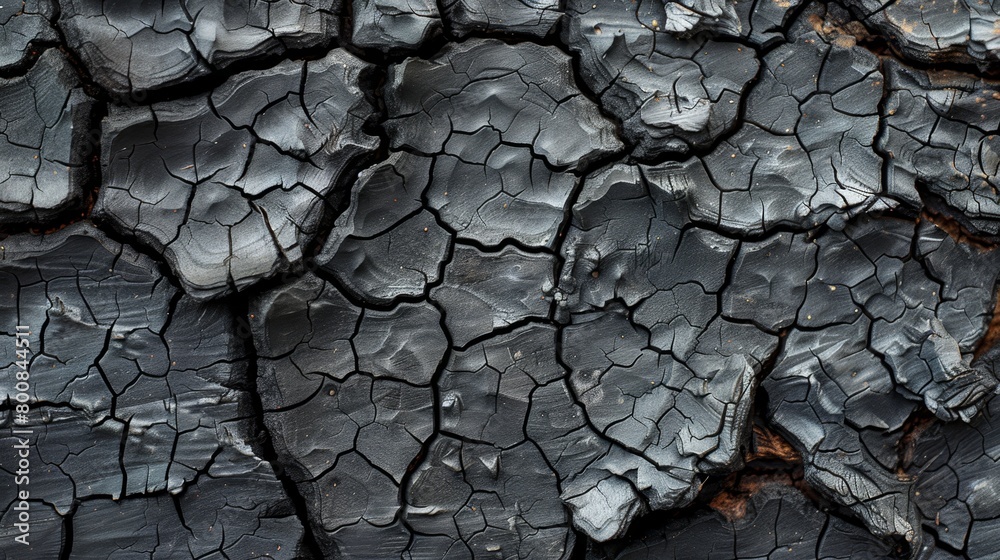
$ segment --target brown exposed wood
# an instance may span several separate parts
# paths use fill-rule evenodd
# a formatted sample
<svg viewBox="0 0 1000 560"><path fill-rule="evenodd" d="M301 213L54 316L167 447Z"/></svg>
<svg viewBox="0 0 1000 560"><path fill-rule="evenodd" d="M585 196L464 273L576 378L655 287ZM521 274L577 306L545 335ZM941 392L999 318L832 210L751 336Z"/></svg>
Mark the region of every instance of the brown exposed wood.
<svg viewBox="0 0 1000 560"><path fill-rule="evenodd" d="M971 246L981 252L987 252L996 249L997 245L997 241L981 236L975 234L962 225L959 221L952 217L925 206L920 219L925 219L945 232L957 242Z"/></svg>
<svg viewBox="0 0 1000 560"><path fill-rule="evenodd" d="M759 425L753 425L752 449L747 454L745 458L748 463L755 460L777 460L794 464L802 463L802 456L785 439L775 432Z"/></svg>

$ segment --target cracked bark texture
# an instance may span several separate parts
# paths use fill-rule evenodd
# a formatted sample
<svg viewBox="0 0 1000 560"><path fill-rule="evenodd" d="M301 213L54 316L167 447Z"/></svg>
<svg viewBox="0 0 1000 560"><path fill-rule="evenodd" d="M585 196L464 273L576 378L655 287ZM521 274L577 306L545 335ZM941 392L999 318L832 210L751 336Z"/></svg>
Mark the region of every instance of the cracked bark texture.
<svg viewBox="0 0 1000 560"><path fill-rule="evenodd" d="M15 479L19 398L29 405L31 544L18 544L19 484L0 483L0 557L33 559L118 558L555 558L600 560L654 558L992 558L1000 544L998 390L1000 254L998 12L988 3L671 0L403 0L198 2L0 1L0 450L0 475ZM30 325L30 390L18 390L17 325Z"/></svg>

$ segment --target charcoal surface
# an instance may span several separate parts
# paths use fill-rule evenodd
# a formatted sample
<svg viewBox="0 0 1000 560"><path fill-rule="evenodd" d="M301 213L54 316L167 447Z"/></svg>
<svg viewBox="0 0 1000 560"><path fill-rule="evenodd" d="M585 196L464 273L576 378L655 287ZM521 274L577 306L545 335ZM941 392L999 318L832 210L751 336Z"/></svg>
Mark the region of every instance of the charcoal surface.
<svg viewBox="0 0 1000 560"><path fill-rule="evenodd" d="M506 35L524 35L541 38L550 33L562 16L560 2L553 0L443 0L442 5L451 32L458 36L462 36L476 32L499 33Z"/></svg>
<svg viewBox="0 0 1000 560"><path fill-rule="evenodd" d="M972 231L989 236L1000 235L1000 201L995 184L997 168L1000 164L1000 149L994 132L1000 124L991 122L997 119L999 83L960 73L947 73L947 82L939 72L920 70L893 61L887 64L889 93L886 102L886 132L881 142L881 149L891 155L888 190L894 195L911 203L931 205L952 215Z"/></svg>
<svg viewBox="0 0 1000 560"><path fill-rule="evenodd" d="M258 281L289 269L303 259L303 248L315 235L332 189L357 158L377 148L377 140L361 130L372 109L358 86L368 65L343 50L333 50L324 58L308 62L286 61L268 71L251 71L238 74L208 94L140 107L113 108L104 122L102 162L105 183L94 211L125 235L131 235L164 255L180 281L191 294L208 298L243 289Z"/></svg>
<svg viewBox="0 0 1000 560"><path fill-rule="evenodd" d="M0 6L0 44L6 46L0 54L0 72L6 72L14 69L34 56L34 50L46 43L56 43L58 36L50 23L56 11L54 0L30 0L32 1L8 2Z"/></svg>
<svg viewBox="0 0 1000 560"><path fill-rule="evenodd" d="M594 3L588 0L567 0L563 40L580 56L581 78L590 90L599 96L603 107L623 123L623 136L634 145L637 157L653 157L668 153L685 153L692 149L709 147L722 135L736 126L741 95L758 73L759 62L754 49L736 42L714 40L713 35L728 37L739 34L740 25L733 7L720 3L717 17L708 17L679 3L646 1L635 3L625 0Z"/></svg>
<svg viewBox="0 0 1000 560"><path fill-rule="evenodd" d="M59 0L60 13L58 24L68 47L75 52L98 84L120 97L140 100L153 90L185 84L248 61L282 55L290 51L324 46L338 34L339 0L319 0L308 2L288 0L252 0L244 3L222 4L197 0L171 0L158 5L124 0Z"/></svg>
<svg viewBox="0 0 1000 560"><path fill-rule="evenodd" d="M0 220L9 223L35 224L53 219L62 212L80 204L90 168L86 165L94 151L93 140L89 132L93 118L95 102L81 89L79 80L66 58L58 51L51 49L44 52L24 76L0 80Z"/></svg>
<svg viewBox="0 0 1000 560"><path fill-rule="evenodd" d="M50 507L32 527L31 553L16 547L13 521L3 527L4 549L33 559L70 553L86 558L113 557L116 549L129 556L145 551L153 558L173 557L163 543L198 556L213 553L251 558L251 551L267 551L275 558L295 558L304 532L256 438L260 422L248 413L253 401L246 353L236 334L234 315L223 303L201 304L170 283L153 260L81 223L49 236L20 235L6 238L0 272L5 294L12 294L2 313L9 324L34 325L28 338L34 354L30 387L32 434L14 434L10 429L23 429L8 412L3 439L7 450L30 441L30 496L35 507ZM19 402L16 391L19 371L12 328L0 356L5 402ZM14 484L3 485L5 520L19 515ZM20 467L17 454L4 454L0 468L13 479ZM239 496L229 494L227 487L243 488Z"/></svg>
<svg viewBox="0 0 1000 560"><path fill-rule="evenodd" d="M822 510L796 490L779 481L763 478L741 481L741 486L752 493L748 495L735 495L722 511L704 507L691 511L686 515L673 518L656 527L635 534L635 542L623 545L597 545L585 556L591 560L636 560L650 558L684 558L697 559L768 558L827 560L859 558L893 558L892 547L868 534L864 530Z"/></svg>
<svg viewBox="0 0 1000 560"><path fill-rule="evenodd" d="M1000 230L997 13L990 3L779 0L250 0L242 3L0 0L0 478L0 559L230 558L319 559L787 559L974 560L993 558L1000 545L998 482L1000 391Z"/></svg>
<svg viewBox="0 0 1000 560"><path fill-rule="evenodd" d="M433 1L421 0L353 0L353 15L352 44L362 47L378 49L386 52L416 49L423 43L440 35L442 30L442 24L437 4Z"/></svg>
<svg viewBox="0 0 1000 560"><path fill-rule="evenodd" d="M1000 16L997 6L991 3L962 0L949 5L946 9L935 9L936 5L927 5L915 0L888 1L880 0L850 0L845 2L871 30L885 36L892 46L904 57L915 62L937 64L957 63L996 71L1000 59L1000 45L996 31Z"/></svg>

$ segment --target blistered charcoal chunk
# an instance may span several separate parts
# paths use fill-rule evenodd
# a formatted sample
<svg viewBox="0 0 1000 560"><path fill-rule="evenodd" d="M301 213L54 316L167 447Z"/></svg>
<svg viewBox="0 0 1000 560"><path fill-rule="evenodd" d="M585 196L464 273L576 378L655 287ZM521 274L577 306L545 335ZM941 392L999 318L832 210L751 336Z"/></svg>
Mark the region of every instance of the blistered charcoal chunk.
<svg viewBox="0 0 1000 560"><path fill-rule="evenodd" d="M94 101L83 92L74 71L62 53L49 48L35 63L25 76L0 81L0 220L7 223L36 224L49 220L82 201L84 183L88 180L88 163L93 147L90 132Z"/></svg>
<svg viewBox="0 0 1000 560"><path fill-rule="evenodd" d="M98 84L115 94L142 98L147 91L183 84L223 69L238 61L285 54L289 50L324 46L337 34L340 0L313 0L306 2L287 0L252 0L241 5L191 0L171 0L157 5L119 0L60 0L61 13L58 23L70 49L74 50Z"/></svg>
<svg viewBox="0 0 1000 560"><path fill-rule="evenodd" d="M317 261L356 297L374 304L388 304L402 296L423 296L427 284L436 282L440 276L440 268L451 250L451 235L437 223L433 214L420 210L432 159L395 152L389 159L362 172L352 193L350 206L338 219Z"/></svg>
<svg viewBox="0 0 1000 560"><path fill-rule="evenodd" d="M998 272L995 256L974 253L976 249L959 244L933 225L889 218L862 219L853 222L842 232L830 230L816 238L818 268L806 287L806 299L772 372L763 382L768 395L770 420L780 427L806 459L805 480L835 501L854 510L876 535L901 535L910 540L920 536L910 500L911 486L892 472L896 463L885 450L901 438L903 424L914 407L903 399L920 401L942 420L972 420L985 405L997 386L996 374L981 363L972 365L973 351L985 331L992 295ZM966 277L956 283L970 314L959 320L954 307L945 303L956 298L954 292L946 295L936 271L969 265L975 257L977 279ZM947 318L954 334L941 318Z"/></svg>
<svg viewBox="0 0 1000 560"><path fill-rule="evenodd" d="M806 295L806 282L815 273L817 247L808 242L805 236L786 233L779 233L762 242L743 243L733 268L732 279L723 296L723 314L729 318L751 320L760 328L772 332L788 326L794 322Z"/></svg>
<svg viewBox="0 0 1000 560"><path fill-rule="evenodd" d="M765 233L782 226L806 229L826 223L839 227L856 215L890 209L896 203L883 196L881 157L874 152L875 137L879 127L878 104L884 86L878 59L870 52L856 45L853 38L818 24L819 33L799 22L789 35L790 41L768 52L758 83L746 99L746 123L702 158L666 163L646 170L647 178L686 201L692 220L716 225L728 232L741 235ZM811 13L808 20L823 23L822 14Z"/></svg>
<svg viewBox="0 0 1000 560"><path fill-rule="evenodd" d="M506 449L526 440L524 431L531 395L538 385L548 383L566 373L558 363L555 350L557 333L553 327L531 325L503 335L499 335L462 351L453 352L437 384L441 395L440 422L441 430L475 441L484 441Z"/></svg>
<svg viewBox="0 0 1000 560"><path fill-rule="evenodd" d="M443 359L449 343L441 327L441 313L429 304L404 303L389 311L362 310L354 306L330 283L309 274L294 282L266 292L252 302L250 311L256 349L260 357L258 383L264 416L278 459L304 497L309 517L319 529L318 541L325 553L344 549L348 557L377 554L399 555L410 539L408 530L392 523L400 509L400 486L434 429L434 390L428 385Z"/></svg>
<svg viewBox="0 0 1000 560"><path fill-rule="evenodd" d="M802 0L752 0L745 2L741 1L734 4L737 13L740 21L741 36L754 45L760 47L768 47L785 40L785 34L791 17L802 4Z"/></svg>
<svg viewBox="0 0 1000 560"><path fill-rule="evenodd" d="M448 340L442 328L442 315L436 308L427 303L412 304L404 303L389 311L366 310L353 340L359 370L380 377L387 377L418 385L427 385L440 366L448 346Z"/></svg>
<svg viewBox="0 0 1000 560"><path fill-rule="evenodd" d="M553 171L542 157L534 156L531 150L504 144L500 132L491 128L484 128L472 134L454 133L444 145L445 154L435 158L434 173L427 195L429 205L436 210L446 224L457 232L458 237L475 240L486 245L497 245L507 238L532 246L550 246L555 243L558 229L562 222L570 195L577 183L576 177L570 173Z"/></svg>
<svg viewBox="0 0 1000 560"><path fill-rule="evenodd" d="M29 410L18 414L15 422L31 430L31 491L63 517L82 558L114 550L118 536L137 533L129 518L102 519L106 531L89 530L82 504L134 504L150 513L143 530L197 556L220 550L244 557L259 544L287 547L281 557L294 558L304 532L269 464L257 457L256 426L246 413L251 408L244 348L236 333L232 313L225 305L199 302L182 294L162 276L158 265L149 258L106 237L90 225L79 223L45 236L18 235L5 239L0 271L5 286L14 287L11 324L30 325ZM6 401L17 402L15 381L20 371L12 333L0 353ZM177 508L191 507L182 518L199 525L197 535L177 520ZM18 470L7 462L12 455L0 459L6 472ZM217 533L206 533L212 524L219 525Z"/></svg>
<svg viewBox="0 0 1000 560"><path fill-rule="evenodd" d="M985 398L994 392L998 381L992 373L971 366L972 353L985 331L994 299L993 291L1000 269L996 255L983 256L967 245L959 245L943 231L929 224L917 229L902 220L861 220L844 231L876 264L879 290L874 283L867 283L867 289L852 289L874 321L871 332L871 348L880 355L889 367L901 393L916 398L922 398L928 409L946 421L961 419L968 422L985 404ZM933 273L948 261L950 266L966 266L976 254L977 281L962 291L962 305L965 317L957 317L953 305L943 305L956 295L942 291L941 280ZM926 262L925 251L929 252L936 264L934 268ZM948 318L953 334L941 319ZM930 252L935 243L939 250Z"/></svg>
<svg viewBox="0 0 1000 560"><path fill-rule="evenodd" d="M994 398L984 414L968 425L957 423L929 423L916 440L912 463L907 472L915 477L915 502L925 529L933 534L937 542L956 550L964 550L968 558L987 558L995 548L996 530L996 518L1000 511L994 498L997 488L994 465L1000 454L1000 441L996 425L1000 401ZM990 368L995 368L996 352L989 356Z"/></svg>
<svg viewBox="0 0 1000 560"><path fill-rule="evenodd" d="M550 32L561 17L560 3L556 0L443 0L442 7L451 30L458 38L476 32L488 32L525 35L540 38L545 36Z"/></svg>
<svg viewBox="0 0 1000 560"><path fill-rule="evenodd" d="M387 231L422 208L423 197L430 178L431 158L417 156L404 152L394 152L384 161L366 169L360 173L351 194L349 208L336 220L327 249L345 232L360 238L371 238Z"/></svg>
<svg viewBox="0 0 1000 560"><path fill-rule="evenodd" d="M725 280L729 262L737 246L737 241L707 230L687 226L689 210L680 194L659 184L654 170L617 164L588 175L573 210L573 218L563 247L567 263L560 278L559 295L562 306L571 311L601 308L614 299L620 299L627 305L657 301L667 292L687 283L697 282L709 295L718 292ZM651 327L670 317L656 317L641 307L636 316L642 324ZM706 309L693 309L695 316L703 316L710 312ZM714 304L711 315L718 312ZM668 340L669 335L657 334Z"/></svg>
<svg viewBox="0 0 1000 560"><path fill-rule="evenodd" d="M365 48L373 48L388 52L417 48L429 40L441 34L442 24L437 5L433 0L353 0L352 20L353 26L351 40L354 45Z"/></svg>
<svg viewBox="0 0 1000 560"><path fill-rule="evenodd" d="M810 560L846 560L854 558L892 558L894 551L890 544L874 537L865 530L819 508L796 489L779 481L748 479L740 488L746 487L750 495L735 495L724 512L702 507L654 526L650 526L629 534L627 538L594 547L588 553L588 560L636 560L648 558L663 558L719 560L770 558Z"/></svg>
<svg viewBox="0 0 1000 560"><path fill-rule="evenodd" d="M199 477L189 490L175 497L163 494L132 497L117 501L103 498L81 502L73 517L72 557L85 559L130 558L172 559L182 557L295 559L306 553L301 544L303 528L290 504L284 499L282 487L267 464L234 450L229 450L216 457L209 469Z"/></svg>
<svg viewBox="0 0 1000 560"><path fill-rule="evenodd" d="M495 40L474 39L458 45L449 44L431 60L412 58L390 68L385 97L389 115L386 125L393 148L415 151L433 158L433 172L426 193L426 204L457 237L495 248L510 239L526 246L551 247L558 242L557 234L578 179L571 172L622 148L611 123L599 114L597 107L576 89L568 57L553 48L529 44L507 45ZM411 179L416 184L424 180L423 172Z"/></svg>
<svg viewBox="0 0 1000 560"><path fill-rule="evenodd" d="M113 108L105 122L102 161L105 175L95 213L120 231L161 252L188 293L205 299L248 287L258 281L301 263L303 247L315 234L326 205L325 199L345 171L359 156L376 148L377 140L360 131L364 121L373 111L357 82L369 66L342 50L334 50L322 59L305 62L287 61L267 71L251 71L236 75L208 95L163 102L140 108Z"/></svg>
<svg viewBox="0 0 1000 560"><path fill-rule="evenodd" d="M746 123L703 159L709 182L705 182L698 160L688 160L682 168L699 179L687 195L696 219L716 223L729 230L748 233L763 232L782 225L807 228L831 221L837 224L856 215L890 208L894 204L882 197L882 159L872 150L879 125L878 104L884 86L878 60L872 53L836 35L825 36L812 31L799 35L796 41L779 46L765 56L761 78L747 98Z"/></svg>
<svg viewBox="0 0 1000 560"><path fill-rule="evenodd" d="M532 443L523 443L507 450L490 445L470 443L447 437L439 437L431 444L426 458L414 473L405 494L406 504L402 517L415 534L409 548L410 557L431 558L471 557L475 558L512 557L568 558L572 550L574 538L567 515L559 498L556 476L549 468L542 455Z"/></svg>
<svg viewBox="0 0 1000 560"><path fill-rule="evenodd" d="M329 241L327 246L332 255L326 266L351 293L367 302L375 304L387 304L402 296L423 296L428 283L436 283L440 276L440 270L451 248L451 235L439 225L431 212L423 211L398 223L392 229L372 238L360 238L349 236Z"/></svg>
<svg viewBox="0 0 1000 560"><path fill-rule="evenodd" d="M555 257L545 254L530 254L509 246L498 252L483 252L470 246L456 245L452 262L446 268L443 283L432 290L430 297L444 309L446 324L454 345L461 348L474 339L504 327L531 318L547 318L550 312L551 300L544 292L554 284L553 270Z"/></svg>
<svg viewBox="0 0 1000 560"><path fill-rule="evenodd" d="M644 514L650 509L664 509L686 505L698 492L700 481L693 471L686 469L659 468L648 460L617 445L600 436L591 429L584 411L574 400L569 388L560 380L539 388L534 392L526 429L529 438L539 446L561 480L562 498L572 513L574 526L595 540L605 541L622 535L637 516Z"/></svg>
<svg viewBox="0 0 1000 560"><path fill-rule="evenodd" d="M937 305L935 314L949 334L957 341L962 351L966 353L977 350L993 315L991 305L995 303L994 290L997 279L997 271L1000 266L1000 252L994 251L985 252L960 242L929 222L921 222L916 231L917 243L915 251L921 258L929 276L940 284L940 301Z"/></svg>
<svg viewBox="0 0 1000 560"><path fill-rule="evenodd" d="M738 248L738 241L691 224L683 198L672 188L648 177L660 178L656 169L615 165L587 177L575 208L566 243L567 263L555 297L575 313L563 331L562 360L571 370L569 381L589 423L613 444L614 460L601 461L564 484L564 498L574 512L574 523L594 538L604 540L620 534L647 506L617 478L635 469L638 473L637 486L651 509L679 508L692 498L691 487L698 484L699 474L731 469L740 463L749 428L748 422L757 376L776 349L776 338L752 326L718 319L720 297ZM604 310L612 301L637 306L633 316Z"/></svg>
<svg viewBox="0 0 1000 560"><path fill-rule="evenodd" d="M680 223L670 224L670 213L664 219L656 220L658 208L637 168L618 164L587 177L573 210L573 218L564 243L564 252L567 262L559 282L559 290L566 293L560 298L567 303L561 304L571 311L583 310L589 307L602 307L609 301L616 298L622 299L627 305L633 305L654 292L655 288L645 275L644 264L649 262L651 253L670 255L672 251L659 248L680 237ZM671 226L669 239L664 241L661 235L650 239L650 224L655 221L663 223L658 229Z"/></svg>
<svg viewBox="0 0 1000 560"><path fill-rule="evenodd" d="M744 90L757 73L758 65L754 50L736 43L711 40L710 34L738 35L740 23L732 6L729 2L660 2L647 0L637 3L621 0L595 3L590 0L568 0L562 40L581 56L581 77L592 92L599 96L602 106L621 121L624 136L636 146L635 155L644 158L670 153L684 153L693 148L704 148L737 124L739 100Z"/></svg>
<svg viewBox="0 0 1000 560"><path fill-rule="evenodd" d="M31 57L40 43L51 43L57 41L58 37L51 25L55 7L52 0L24 0L7 2L0 6L0 44L5 46L0 53L0 72L5 72L16 68Z"/></svg>
<svg viewBox="0 0 1000 560"><path fill-rule="evenodd" d="M325 377L342 380L356 369L356 358L352 346L352 342L362 310L354 306L333 286L312 275L307 275L280 288L269 291L254 299L251 305L251 323L259 365L258 385L264 409L290 407L301 403L317 392Z"/></svg>
<svg viewBox="0 0 1000 560"><path fill-rule="evenodd" d="M952 71L931 71L914 69L891 60L886 62L888 94L885 104L886 130L879 143L879 148L890 155L887 186L890 193L917 207L926 204L951 214L974 232L994 236L1000 234L1000 205L995 178L1000 167L1000 141L994 131L1000 128L999 83Z"/></svg>
<svg viewBox="0 0 1000 560"><path fill-rule="evenodd" d="M422 442L431 435L433 397L429 388L416 388L406 383L429 383L448 345L440 326L440 314L428 304L403 304L391 312L365 311L363 315L329 284L309 274L298 281L263 294L252 306L255 342L260 356L258 385L267 423L272 432L276 448L297 481L312 479L330 468L340 454L354 448L398 480ZM309 418L325 418L322 422L312 423ZM383 447L391 440L395 445Z"/></svg>
<svg viewBox="0 0 1000 560"><path fill-rule="evenodd" d="M309 518L322 530L318 538L325 550L336 550L343 539L352 540L353 531L340 532L346 527L361 523L383 526L391 522L399 509L399 485L433 429L433 392L428 388L418 388L396 381L370 378L356 373L342 382L329 380L307 401L289 409L265 410L265 421L273 438L279 462L291 476L305 500Z"/></svg>
<svg viewBox="0 0 1000 560"><path fill-rule="evenodd" d="M868 328L866 319L860 319L853 325L841 325L818 331L791 331L772 373L763 380L763 387L769 396L769 418L805 457L805 480L836 502L851 508L876 535L901 535L913 540L915 531L909 486L888 469L880 465L863 444L858 431L869 426L887 432L898 432L914 406L897 394L890 375L877 356L868 351L865 345Z"/></svg>
<svg viewBox="0 0 1000 560"><path fill-rule="evenodd" d="M570 383L590 422L605 437L667 471L677 473L687 472L690 481L699 473L732 466L741 460L740 451L747 434L749 413L756 385L755 374L766 355L773 351L773 343L747 344L754 349L728 349L713 335L705 338L714 353L701 349L687 364L671 356L648 349L648 334L630 324L626 317L612 312L585 318L563 329L562 360L571 368ZM721 338L731 340L742 338L723 331ZM679 502L687 497L682 491L674 497ZM763 355L758 358L751 354L758 351ZM660 505L671 507L682 503Z"/></svg>
<svg viewBox="0 0 1000 560"><path fill-rule="evenodd" d="M997 6L990 2L978 2L961 0L948 4L947 9L939 9L914 0L850 0L844 4L855 12L870 30L885 37L890 45L905 58L924 64L941 64L954 63L976 65L982 70L996 70L1000 65L1000 43L996 31L1000 17Z"/></svg>
<svg viewBox="0 0 1000 560"><path fill-rule="evenodd" d="M491 39L473 39L460 44L449 43L431 60L412 58L390 67L386 87L386 103L389 118L385 125L393 148L408 148L427 154L441 153L454 133L472 134L482 129L497 131L503 144L526 146L554 167L580 169L596 159L621 150L622 144L615 136L614 125L599 114L597 107L576 89L569 57L555 48L526 43L510 45Z"/></svg>
<svg viewBox="0 0 1000 560"><path fill-rule="evenodd" d="M0 267L9 284L34 287L17 292L18 324L33 326L36 348L43 349L32 362L32 368L46 374L31 386L32 400L59 407L46 412L50 422L39 437L38 452L50 470L51 484L75 484L75 490L54 493L50 499L63 514L73 498L99 494L119 497L163 490L178 492L203 468L226 439L250 437L245 427L235 428L225 437L223 426L243 417L242 407L248 406L245 375L246 364L236 342L231 313L222 305L201 305L179 294L159 273L156 263L81 223L46 237L13 236L4 241L6 259ZM1 358L11 399L16 372L13 342ZM114 459L115 468L93 469L100 455Z"/></svg>

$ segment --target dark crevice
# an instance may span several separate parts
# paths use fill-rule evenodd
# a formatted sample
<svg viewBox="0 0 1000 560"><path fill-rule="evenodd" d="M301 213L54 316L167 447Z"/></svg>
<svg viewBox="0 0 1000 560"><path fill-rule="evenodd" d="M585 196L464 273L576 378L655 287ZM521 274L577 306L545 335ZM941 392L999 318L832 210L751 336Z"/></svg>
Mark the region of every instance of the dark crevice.
<svg viewBox="0 0 1000 560"><path fill-rule="evenodd" d="M251 419L251 433L256 435L251 441L258 456L269 463L276 477L280 482L297 518L303 527L303 534L299 552L301 559L318 560L325 558L315 533L322 530L319 521L312 521L309 512L308 503L287 471L275 449L270 431L265 421L264 409L259 392L258 373L258 358L252 336L244 336L242 340L247 362L246 376L249 389L246 394L252 412ZM239 318L250 317L251 304L247 296L232 298L232 307ZM242 327L238 323L235 327L238 334Z"/></svg>

